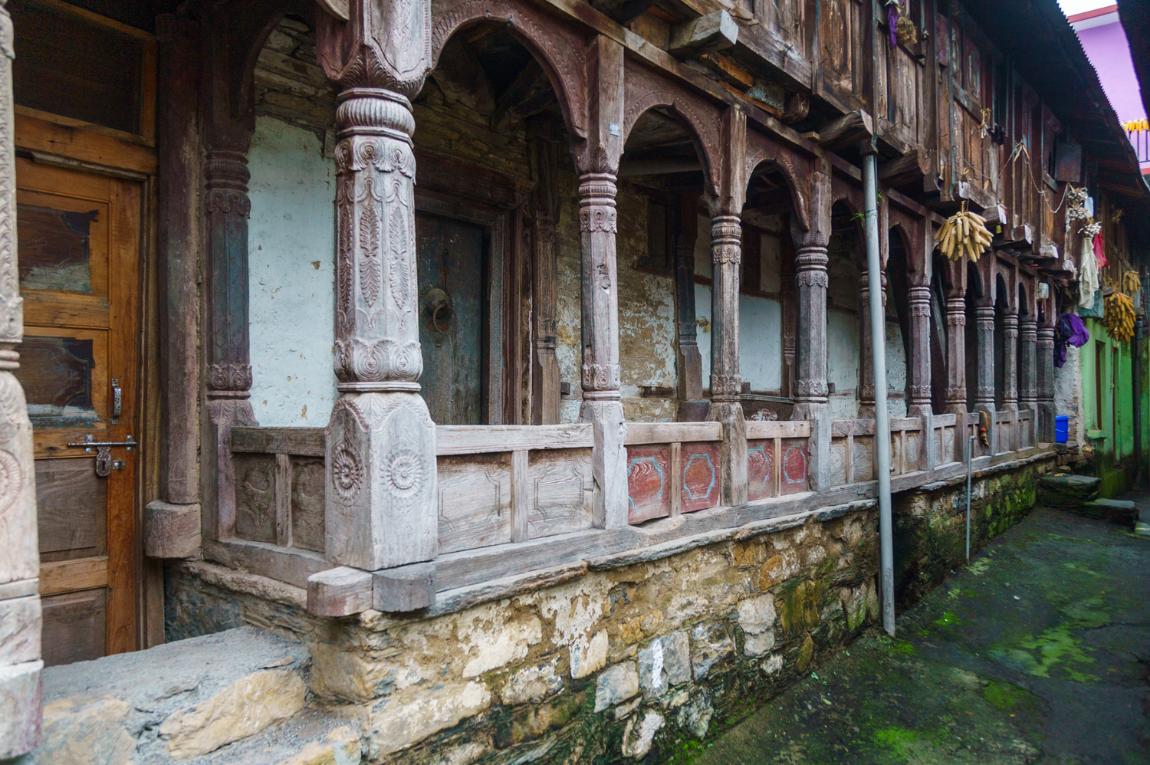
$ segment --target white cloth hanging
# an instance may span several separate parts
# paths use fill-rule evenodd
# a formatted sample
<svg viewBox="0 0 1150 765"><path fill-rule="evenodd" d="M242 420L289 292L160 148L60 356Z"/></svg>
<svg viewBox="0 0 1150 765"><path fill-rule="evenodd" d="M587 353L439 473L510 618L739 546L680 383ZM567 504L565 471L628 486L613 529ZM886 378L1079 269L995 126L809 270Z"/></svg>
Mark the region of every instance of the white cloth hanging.
<svg viewBox="0 0 1150 765"><path fill-rule="evenodd" d="M1090 310L1094 307L1096 293L1099 287L1099 275L1091 241L1088 237L1082 236L1082 265L1079 273L1080 283L1080 307Z"/></svg>

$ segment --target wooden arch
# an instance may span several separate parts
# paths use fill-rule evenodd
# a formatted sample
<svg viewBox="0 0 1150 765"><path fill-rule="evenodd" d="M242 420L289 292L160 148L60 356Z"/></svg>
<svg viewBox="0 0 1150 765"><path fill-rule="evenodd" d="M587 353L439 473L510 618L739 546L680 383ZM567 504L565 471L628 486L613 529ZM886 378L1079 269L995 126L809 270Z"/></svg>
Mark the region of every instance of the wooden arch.
<svg viewBox="0 0 1150 765"><path fill-rule="evenodd" d="M747 151L745 174L746 187L742 191L744 203L753 176L760 168L765 166L783 176L791 196L797 222L802 231L810 231L810 214L808 198L804 190L804 184L796 167L798 165L807 171L806 175L810 176L810 167L805 167L808 163L757 131L747 130Z"/></svg>

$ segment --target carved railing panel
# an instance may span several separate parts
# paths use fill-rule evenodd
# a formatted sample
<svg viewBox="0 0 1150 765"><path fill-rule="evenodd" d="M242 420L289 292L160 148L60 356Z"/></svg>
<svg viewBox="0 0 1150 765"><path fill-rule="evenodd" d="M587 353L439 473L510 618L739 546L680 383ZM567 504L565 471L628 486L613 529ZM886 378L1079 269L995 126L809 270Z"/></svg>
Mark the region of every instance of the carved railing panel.
<svg viewBox="0 0 1150 765"><path fill-rule="evenodd" d="M629 518L631 524L664 517L670 517L718 506L721 502L722 463L719 445L722 440L722 425L716 422L690 423L629 424L626 438Z"/></svg>
<svg viewBox="0 0 1150 765"><path fill-rule="evenodd" d="M237 427L231 431L231 460L235 477L236 511L234 533L235 539L325 554L324 431L318 428L283 428Z"/></svg>
<svg viewBox="0 0 1150 765"><path fill-rule="evenodd" d="M746 425L748 444L748 501L779 497L808 491L810 487L808 478L810 425L809 421L795 422L763 422L749 421Z"/></svg>

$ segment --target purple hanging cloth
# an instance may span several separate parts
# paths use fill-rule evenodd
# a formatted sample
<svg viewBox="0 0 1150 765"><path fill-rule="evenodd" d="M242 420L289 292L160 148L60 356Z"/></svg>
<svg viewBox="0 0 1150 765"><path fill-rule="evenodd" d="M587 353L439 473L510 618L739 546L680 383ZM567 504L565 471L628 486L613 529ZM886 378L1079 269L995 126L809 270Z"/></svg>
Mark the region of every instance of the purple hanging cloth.
<svg viewBox="0 0 1150 765"><path fill-rule="evenodd" d="M888 2L887 7L890 47L896 48L898 44L897 35L897 25L900 14L900 8L898 2Z"/></svg>
<svg viewBox="0 0 1150 765"><path fill-rule="evenodd" d="M1067 344L1076 347L1081 347L1087 343L1090 338L1089 332L1078 315L1071 313L1065 313L1060 316L1055 335L1055 366L1060 369L1065 363L1067 352Z"/></svg>

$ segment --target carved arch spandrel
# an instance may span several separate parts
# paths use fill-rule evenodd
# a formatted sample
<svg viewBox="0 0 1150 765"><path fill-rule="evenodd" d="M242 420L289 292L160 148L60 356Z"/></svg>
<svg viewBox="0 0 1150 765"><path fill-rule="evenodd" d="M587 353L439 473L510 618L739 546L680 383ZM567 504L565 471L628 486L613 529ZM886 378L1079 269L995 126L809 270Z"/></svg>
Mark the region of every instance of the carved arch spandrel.
<svg viewBox="0 0 1150 765"><path fill-rule="evenodd" d="M800 228L804 231L810 231L810 213L808 197L805 191L806 181L814 171L811 161L779 145L761 133L748 129L747 134L747 151L745 177L749 188L755 172L765 165L783 176L787 185ZM744 201L746 196L744 189Z"/></svg>
<svg viewBox="0 0 1150 765"><path fill-rule="evenodd" d="M909 214L894 205L888 205L888 236L895 235L899 236L906 253L907 276L908 284L912 286L929 286L929 274L928 261L934 249L926 246L924 228L927 224L924 219Z"/></svg>
<svg viewBox="0 0 1150 765"><path fill-rule="evenodd" d="M556 94L568 130L580 138L587 138L588 105L587 100L587 42L585 37L529 5L501 0L463 0L453 3L434 3L432 10L432 69L436 66L444 47L454 34L464 28L484 22L503 22L509 26L509 30L533 55L544 70Z"/></svg>
<svg viewBox="0 0 1150 765"><path fill-rule="evenodd" d="M707 100L692 93L682 86L629 59L625 61L623 145L642 115L651 109L661 107L670 109L686 121L693 135L701 160L709 194L717 198L723 188L721 153L721 128L722 112Z"/></svg>

